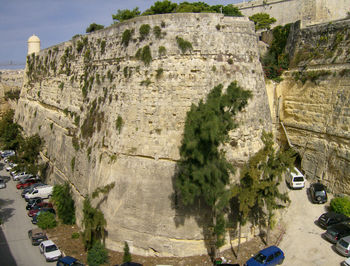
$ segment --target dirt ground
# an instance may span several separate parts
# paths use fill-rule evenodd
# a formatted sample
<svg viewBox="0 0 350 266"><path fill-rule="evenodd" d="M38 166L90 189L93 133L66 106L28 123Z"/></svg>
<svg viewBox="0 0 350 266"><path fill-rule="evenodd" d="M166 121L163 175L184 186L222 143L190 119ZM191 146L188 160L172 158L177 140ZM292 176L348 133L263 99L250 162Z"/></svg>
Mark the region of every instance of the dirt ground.
<svg viewBox="0 0 350 266"><path fill-rule="evenodd" d="M79 232L78 226L61 225L53 229L48 229L47 231L49 238L53 240L59 247L63 251L65 255L69 255L74 257L87 264L87 256L81 238L77 239L72 239L72 233ZM145 266L153 266L159 264L186 266L189 265L193 266L212 265L210 258L206 255L186 257L181 258L175 257L147 257L132 255L132 261L140 263ZM220 257L223 257L231 263L238 263L242 265L253 255L261 249L265 247L264 241L261 237L256 237L241 245L239 257L236 258L235 253L237 250L237 246L220 254ZM109 263L106 265L117 265L122 263L123 257L123 253L109 250ZM284 227L280 223L272 233L271 240L271 244L277 244L281 241L284 231Z"/></svg>

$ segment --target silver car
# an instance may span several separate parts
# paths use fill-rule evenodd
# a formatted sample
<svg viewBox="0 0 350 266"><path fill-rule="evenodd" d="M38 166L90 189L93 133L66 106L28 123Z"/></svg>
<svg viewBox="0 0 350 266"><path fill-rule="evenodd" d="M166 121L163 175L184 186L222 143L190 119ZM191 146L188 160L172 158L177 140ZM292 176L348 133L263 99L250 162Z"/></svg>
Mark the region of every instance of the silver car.
<svg viewBox="0 0 350 266"><path fill-rule="evenodd" d="M336 250L342 255L347 257L350 256L350 236L347 236L342 238L337 242L336 246Z"/></svg>

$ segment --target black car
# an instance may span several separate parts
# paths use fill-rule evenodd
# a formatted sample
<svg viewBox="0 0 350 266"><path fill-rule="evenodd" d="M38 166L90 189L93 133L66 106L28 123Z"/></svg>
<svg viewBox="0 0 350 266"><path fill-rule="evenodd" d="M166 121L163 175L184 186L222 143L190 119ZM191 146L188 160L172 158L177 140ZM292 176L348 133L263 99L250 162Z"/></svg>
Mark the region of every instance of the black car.
<svg viewBox="0 0 350 266"><path fill-rule="evenodd" d="M32 209L35 205L43 201L43 199L41 198L32 198L30 199L29 200L26 206L27 211L28 210Z"/></svg>
<svg viewBox="0 0 350 266"><path fill-rule="evenodd" d="M38 245L43 241L48 240L48 239L46 235L45 231L39 228L35 228L37 229L32 229L28 231L28 236L31 241L32 245Z"/></svg>
<svg viewBox="0 0 350 266"><path fill-rule="evenodd" d="M317 221L319 226L324 229L325 229L329 226L340 223L340 222L349 221L350 221L350 217L347 216L343 214L332 212L328 212L323 214L322 214Z"/></svg>
<svg viewBox="0 0 350 266"><path fill-rule="evenodd" d="M326 203L328 198L327 197L326 186L320 183L313 183L312 185L311 183L309 190L312 202L315 203Z"/></svg>
<svg viewBox="0 0 350 266"><path fill-rule="evenodd" d="M335 243L342 238L350 235L350 222L344 222L336 224L335 224L328 227L326 232L324 235L324 237L328 239L331 243Z"/></svg>

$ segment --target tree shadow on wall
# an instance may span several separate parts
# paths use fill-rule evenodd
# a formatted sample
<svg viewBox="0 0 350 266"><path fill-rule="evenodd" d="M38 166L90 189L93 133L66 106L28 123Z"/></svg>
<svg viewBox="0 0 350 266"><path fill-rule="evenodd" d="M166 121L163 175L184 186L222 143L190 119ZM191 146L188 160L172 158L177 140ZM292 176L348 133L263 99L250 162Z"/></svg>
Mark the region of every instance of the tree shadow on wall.
<svg viewBox="0 0 350 266"><path fill-rule="evenodd" d="M203 200L199 199L195 200L193 204L185 206L181 200L181 196L176 187L176 179L179 172L179 167L177 164L175 171L175 173L172 178L173 193L169 197L171 201L171 207L175 212L174 222L176 227L178 228L185 225L186 220L194 219L198 227L202 229L202 234L207 251L209 255L213 253L212 248L215 243L212 236L213 232L211 224L211 212L209 207Z"/></svg>

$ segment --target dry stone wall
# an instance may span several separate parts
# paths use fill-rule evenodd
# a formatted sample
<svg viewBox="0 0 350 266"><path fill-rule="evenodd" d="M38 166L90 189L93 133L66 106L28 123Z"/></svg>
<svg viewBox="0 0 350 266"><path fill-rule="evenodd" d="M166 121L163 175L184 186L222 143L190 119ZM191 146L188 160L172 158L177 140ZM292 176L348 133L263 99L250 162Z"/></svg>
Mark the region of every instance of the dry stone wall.
<svg viewBox="0 0 350 266"><path fill-rule="evenodd" d="M68 180L72 186L77 207L77 223L81 222L83 196L90 195L98 187L115 182L115 187L106 198L92 201L101 208L107 221L107 247L120 251L127 240L133 253L145 255L167 255L185 256L207 253L201 225L206 210L198 208L194 214L183 207L176 200L173 184L187 111L207 95L214 86L221 84L225 86L236 80L240 86L253 92L253 98L237 119L239 127L230 134L229 144L225 147L228 159L235 165L241 165L262 146L260 139L262 130L271 130L271 121L262 70L259 60L257 42L253 24L246 18L225 17L220 14L168 14L136 18L43 50L37 55L30 55L27 59L27 73L15 117L28 135L37 133L45 139L45 149L41 156L50 163L49 182L54 183ZM178 41L184 44L193 49L181 51ZM148 34L140 35L140 27L147 33L148 24L150 30Z"/></svg>
<svg viewBox="0 0 350 266"><path fill-rule="evenodd" d="M20 96L19 95L23 82L23 77L24 73L23 69L18 69L20 70L0 70L0 115L10 108L15 109L17 101L15 97L16 95ZM10 94L14 97L9 96L13 99L8 98L9 95L4 95L10 92L13 92Z"/></svg>

